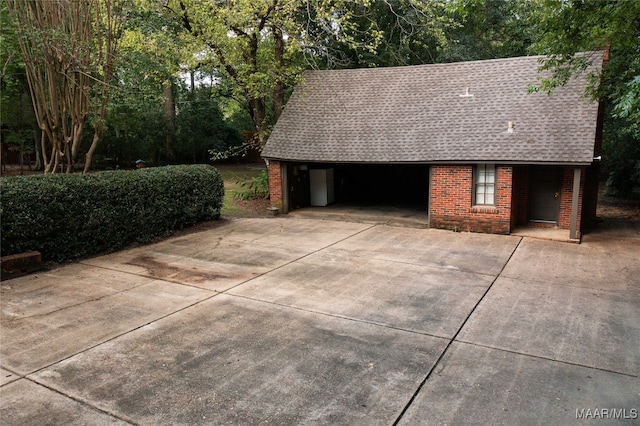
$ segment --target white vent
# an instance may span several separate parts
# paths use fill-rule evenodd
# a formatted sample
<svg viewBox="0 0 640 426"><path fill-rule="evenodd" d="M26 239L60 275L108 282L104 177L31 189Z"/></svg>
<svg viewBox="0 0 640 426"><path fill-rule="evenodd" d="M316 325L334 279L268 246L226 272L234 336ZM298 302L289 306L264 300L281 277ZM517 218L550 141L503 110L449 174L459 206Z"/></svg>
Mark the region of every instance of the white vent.
<svg viewBox="0 0 640 426"><path fill-rule="evenodd" d="M514 133L514 127L513 122L509 121L507 127L507 133Z"/></svg>
<svg viewBox="0 0 640 426"><path fill-rule="evenodd" d="M468 87L467 86L465 92L466 93L458 95L461 97L473 97L474 95L470 93L470 88Z"/></svg>

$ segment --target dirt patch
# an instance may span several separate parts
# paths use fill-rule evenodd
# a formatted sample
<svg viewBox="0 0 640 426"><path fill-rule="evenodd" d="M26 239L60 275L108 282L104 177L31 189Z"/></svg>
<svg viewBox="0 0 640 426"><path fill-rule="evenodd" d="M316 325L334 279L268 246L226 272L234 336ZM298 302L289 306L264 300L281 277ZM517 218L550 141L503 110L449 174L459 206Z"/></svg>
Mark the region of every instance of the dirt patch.
<svg viewBox="0 0 640 426"><path fill-rule="evenodd" d="M640 222L640 199L619 198L611 196L607 194L604 185L601 185L598 196L598 203L596 213L598 217L604 220L622 220L632 222Z"/></svg>
<svg viewBox="0 0 640 426"><path fill-rule="evenodd" d="M267 209L270 205L270 201L267 199L245 200L234 199L233 202L241 211L237 212L229 212L223 215L225 217L266 217L271 215Z"/></svg>

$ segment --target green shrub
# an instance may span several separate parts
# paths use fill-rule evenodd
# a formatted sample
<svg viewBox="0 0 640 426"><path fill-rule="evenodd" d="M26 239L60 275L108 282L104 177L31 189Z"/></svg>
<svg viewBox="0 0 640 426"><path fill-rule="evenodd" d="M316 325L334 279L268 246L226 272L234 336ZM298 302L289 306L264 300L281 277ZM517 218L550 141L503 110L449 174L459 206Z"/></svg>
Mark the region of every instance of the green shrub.
<svg viewBox="0 0 640 426"><path fill-rule="evenodd" d="M44 260L65 261L104 252L115 251L133 242L148 242L156 238L169 235L175 230L190 226L200 221L219 218L224 194L223 180L214 168L206 165L172 166L125 171L109 171L91 174L17 176L0 180L1 252L6 255L36 250L41 252Z"/></svg>
<svg viewBox="0 0 640 426"><path fill-rule="evenodd" d="M245 176L244 178L237 181L239 185L242 189L235 195L235 198L244 200L265 199L269 196L269 191L268 174L266 170L264 170L257 176L249 179Z"/></svg>

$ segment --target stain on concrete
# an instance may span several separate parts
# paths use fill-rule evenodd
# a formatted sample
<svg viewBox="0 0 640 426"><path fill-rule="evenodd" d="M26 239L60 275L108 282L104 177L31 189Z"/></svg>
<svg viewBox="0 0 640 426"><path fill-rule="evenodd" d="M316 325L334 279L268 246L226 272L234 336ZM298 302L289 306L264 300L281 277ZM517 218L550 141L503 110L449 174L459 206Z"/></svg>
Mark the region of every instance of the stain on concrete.
<svg viewBox="0 0 640 426"><path fill-rule="evenodd" d="M231 278L231 277L193 266L185 267L173 264L169 264L149 255L140 255L125 263L145 268L149 276L156 278L160 278L165 280L192 283L202 283L208 281L212 281Z"/></svg>

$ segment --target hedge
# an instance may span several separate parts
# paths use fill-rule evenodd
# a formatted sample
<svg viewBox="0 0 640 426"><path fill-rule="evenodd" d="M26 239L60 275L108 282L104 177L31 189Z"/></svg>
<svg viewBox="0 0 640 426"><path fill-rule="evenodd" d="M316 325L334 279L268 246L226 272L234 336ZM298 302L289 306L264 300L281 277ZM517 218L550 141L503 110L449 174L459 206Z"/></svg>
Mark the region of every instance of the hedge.
<svg viewBox="0 0 640 426"><path fill-rule="evenodd" d="M135 242L147 243L158 237L170 235L175 230L194 225L200 221L219 218L224 194L223 180L215 168L204 165L192 165L137 169L133 171L109 171L89 174L16 176L0 179L0 213L1 251L3 256L37 250L41 252L43 260L64 261L117 250Z"/></svg>

